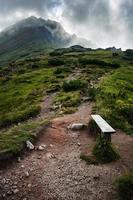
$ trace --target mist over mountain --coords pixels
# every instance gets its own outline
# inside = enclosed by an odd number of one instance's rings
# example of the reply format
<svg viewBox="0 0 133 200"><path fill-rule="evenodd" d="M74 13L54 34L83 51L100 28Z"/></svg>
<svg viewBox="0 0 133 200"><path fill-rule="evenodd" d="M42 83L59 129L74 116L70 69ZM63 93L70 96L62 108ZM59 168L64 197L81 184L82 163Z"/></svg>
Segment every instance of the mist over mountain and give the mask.
<svg viewBox="0 0 133 200"><path fill-rule="evenodd" d="M19 49L20 48L25 48L30 45L32 45L37 48L37 46L41 44L45 45L45 47L50 47L54 48L59 47L66 47L70 45L78 44L81 45L85 45L89 47L92 47L93 45L85 39L79 38L75 35L71 35L67 33L61 25L61 24L55 21L42 19L43 18L37 18L33 16L30 17L20 21L13 25L7 28L3 31L1 32L0 37L0 54L2 54Z"/></svg>

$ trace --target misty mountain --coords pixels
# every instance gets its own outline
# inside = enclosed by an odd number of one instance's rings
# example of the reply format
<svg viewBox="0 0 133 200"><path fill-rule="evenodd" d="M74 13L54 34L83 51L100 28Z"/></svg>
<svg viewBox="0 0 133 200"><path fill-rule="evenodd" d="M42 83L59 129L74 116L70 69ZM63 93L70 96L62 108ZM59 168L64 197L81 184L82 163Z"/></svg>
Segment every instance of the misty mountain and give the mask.
<svg viewBox="0 0 133 200"><path fill-rule="evenodd" d="M22 48L28 48L30 44L34 49L43 44L46 47L50 47L54 48L61 47L66 47L70 45L75 45L75 44L91 46L91 43L81 38L79 38L75 35L71 35L66 32L61 25L61 24L55 21L49 20L45 20L41 18L37 18L33 16L32 16L17 23L9 27L2 32L1 31L0 38L0 55Z"/></svg>

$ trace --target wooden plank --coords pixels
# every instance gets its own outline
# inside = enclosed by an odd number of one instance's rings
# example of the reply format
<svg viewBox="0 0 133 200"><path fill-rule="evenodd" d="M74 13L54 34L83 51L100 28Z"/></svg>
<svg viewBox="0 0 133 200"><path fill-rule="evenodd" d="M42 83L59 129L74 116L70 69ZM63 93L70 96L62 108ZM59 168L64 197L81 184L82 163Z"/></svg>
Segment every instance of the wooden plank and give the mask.
<svg viewBox="0 0 133 200"><path fill-rule="evenodd" d="M101 129L102 133L115 133L116 132L103 118L99 115L91 115L91 116L93 119L97 124L100 129Z"/></svg>

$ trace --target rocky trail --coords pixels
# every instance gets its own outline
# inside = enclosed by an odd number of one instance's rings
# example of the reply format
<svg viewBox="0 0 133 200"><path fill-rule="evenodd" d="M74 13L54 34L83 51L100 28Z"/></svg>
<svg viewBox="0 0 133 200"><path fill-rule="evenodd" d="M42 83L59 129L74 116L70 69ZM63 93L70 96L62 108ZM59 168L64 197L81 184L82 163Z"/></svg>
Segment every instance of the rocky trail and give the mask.
<svg viewBox="0 0 133 200"><path fill-rule="evenodd" d="M80 159L80 154L83 152L90 154L95 142L93 137L89 134L87 130L77 131L71 131L66 128L73 122L78 122L86 124L89 122L91 113L92 105L89 103L84 103L79 108L77 112L73 114L67 115L53 119L50 126L44 131L36 146L43 146L43 149L27 152L25 156L19 159L11 165L10 164L4 169L0 169L0 200L72 200L117 200L117 196L116 196L113 183L115 179L127 170L132 169L133 165L133 138L120 131L113 135L113 144L115 144L121 156L120 160L116 162L104 165L88 165Z"/></svg>

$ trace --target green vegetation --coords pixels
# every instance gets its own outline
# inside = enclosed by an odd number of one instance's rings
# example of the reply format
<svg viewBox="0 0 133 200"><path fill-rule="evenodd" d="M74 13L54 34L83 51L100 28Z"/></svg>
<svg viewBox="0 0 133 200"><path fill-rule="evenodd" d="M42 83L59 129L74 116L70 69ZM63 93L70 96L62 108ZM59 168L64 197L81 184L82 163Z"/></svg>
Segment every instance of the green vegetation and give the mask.
<svg viewBox="0 0 133 200"><path fill-rule="evenodd" d="M131 67L122 67L114 72L112 75L105 77L100 86L99 91L96 96L96 103L98 110L99 113L112 124L113 127L119 128L125 130L127 133L132 134L133 132L133 126L132 128L133 121L133 117L132 119L133 113L133 81L132 76L133 78L133 68Z"/></svg>
<svg viewBox="0 0 133 200"><path fill-rule="evenodd" d="M106 66L116 68L120 67L120 64L118 63L111 63L103 61L104 60L92 59L82 58L78 60L80 61L79 62L82 64L91 64L105 67Z"/></svg>
<svg viewBox="0 0 133 200"><path fill-rule="evenodd" d="M49 65L56 66L64 65L65 63L63 59L61 58L49 58L48 63Z"/></svg>
<svg viewBox="0 0 133 200"><path fill-rule="evenodd" d="M117 187L118 193L121 200L131 200L133 196L133 173L129 173L117 179L115 183Z"/></svg>
<svg viewBox="0 0 133 200"><path fill-rule="evenodd" d="M51 93L56 92L56 95L54 96L53 103L56 108L57 114L62 113L67 114L75 112L80 103L86 99L92 101L96 101L96 105L95 112L100 114L115 128L120 128L128 133L132 134L132 122L133 108L132 104L133 100L132 90L133 92L132 83L132 68L131 51L121 52L115 56L111 51L83 49L78 47L78 50L71 49L66 49L56 50L49 55L49 47L45 48L42 44L38 49L33 47L32 43L28 48L28 50L22 48L20 52L13 51L7 55L1 55L0 80L0 128L8 128L6 131L8 133L12 130L11 126L19 123L20 122L25 125L25 121L36 116L40 113L43 99L44 99L45 95L51 95ZM1 129L0 137L3 137L0 150L5 151L9 149L2 144L7 145L9 140L9 145L12 137L14 142L19 143L19 139L23 141L29 137L22 134L22 138L21 139L16 136L13 136L14 132L5 135ZM70 80L72 76L74 80Z"/></svg>
<svg viewBox="0 0 133 200"><path fill-rule="evenodd" d="M68 92L69 91L73 91L78 90L85 87L86 86L87 86L86 82L85 81L77 80L79 79L75 80L65 81L63 82L63 86L62 86L64 91Z"/></svg>
<svg viewBox="0 0 133 200"><path fill-rule="evenodd" d="M38 135L40 131L40 129L45 127L50 122L46 121L43 121L39 122L31 122L22 124L9 129L10 130L5 130L1 132L0 137L0 154L5 153L9 153L13 154L13 155L18 153L22 151L25 146L25 142L28 140L32 141L30 142L34 142L34 141Z"/></svg>
<svg viewBox="0 0 133 200"><path fill-rule="evenodd" d="M112 145L106 138L98 136L97 139L96 143L93 149L93 155L97 158L95 159L102 163L106 163L114 161L120 158L120 156L118 155L116 151Z"/></svg>
<svg viewBox="0 0 133 200"><path fill-rule="evenodd" d="M88 165L94 164L92 165L98 165L99 162L92 156L88 156L84 154L81 154L80 157L80 159L84 160Z"/></svg>
<svg viewBox="0 0 133 200"><path fill-rule="evenodd" d="M2 77L0 81L0 89L1 87L0 94L0 127L3 127L26 120L31 117L33 117L37 115L40 111L40 104L44 95L44 92L49 89L55 88L56 84L60 84L62 78L55 78L54 73L54 69L50 68L51 69L41 69L35 70L28 72L23 73L25 74L14 74L11 76L9 76L7 81L5 81L5 77ZM64 75L65 77L65 72Z"/></svg>
<svg viewBox="0 0 133 200"><path fill-rule="evenodd" d="M80 103L81 99L80 101L80 94L77 90L76 92L70 92L64 93L66 92L61 92L55 97L54 102L54 103L59 105L60 103L62 106L63 107L70 107L68 108L73 107L77 107Z"/></svg>

